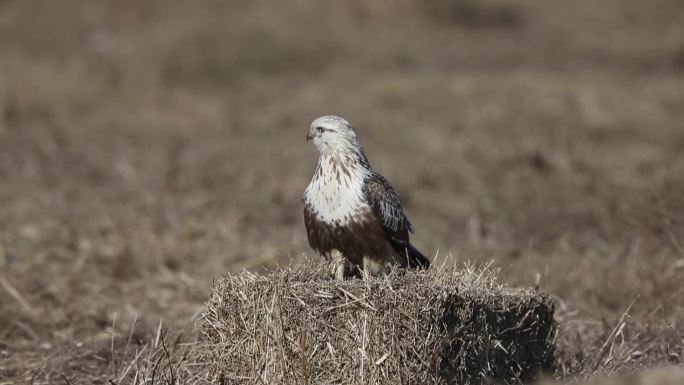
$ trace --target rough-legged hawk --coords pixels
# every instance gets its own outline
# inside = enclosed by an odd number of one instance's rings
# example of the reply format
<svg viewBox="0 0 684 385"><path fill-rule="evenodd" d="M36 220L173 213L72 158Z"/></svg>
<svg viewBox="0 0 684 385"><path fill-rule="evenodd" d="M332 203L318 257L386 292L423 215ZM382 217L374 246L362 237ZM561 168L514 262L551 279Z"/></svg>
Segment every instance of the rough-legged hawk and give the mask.
<svg viewBox="0 0 684 385"><path fill-rule="evenodd" d="M365 275L373 275L387 271L390 264L405 268L428 268L431 262L409 242L409 233L413 233L413 228L403 211L397 193L384 177L373 170L368 161L354 129L345 119L335 116L323 116L313 121L306 136L307 141L312 140L321 154L312 180L304 192L304 219L310 246L326 257L342 256L348 261L337 268L336 275L341 279L353 270L363 269Z"/></svg>

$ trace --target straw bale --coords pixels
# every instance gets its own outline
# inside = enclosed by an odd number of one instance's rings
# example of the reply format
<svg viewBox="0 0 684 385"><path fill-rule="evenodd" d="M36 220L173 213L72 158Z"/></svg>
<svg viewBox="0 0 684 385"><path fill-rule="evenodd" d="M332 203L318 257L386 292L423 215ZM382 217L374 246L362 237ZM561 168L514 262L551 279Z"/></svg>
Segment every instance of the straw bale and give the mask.
<svg viewBox="0 0 684 385"><path fill-rule="evenodd" d="M215 283L202 328L204 357L212 377L218 382L230 384L447 384L514 383L533 379L541 371L552 366L556 325L553 320L554 305L547 295L530 289L511 289L498 284L495 270L465 268L442 271L414 272L364 280L354 279L343 281L332 280L323 264L292 267L263 275L246 272L226 276Z"/></svg>

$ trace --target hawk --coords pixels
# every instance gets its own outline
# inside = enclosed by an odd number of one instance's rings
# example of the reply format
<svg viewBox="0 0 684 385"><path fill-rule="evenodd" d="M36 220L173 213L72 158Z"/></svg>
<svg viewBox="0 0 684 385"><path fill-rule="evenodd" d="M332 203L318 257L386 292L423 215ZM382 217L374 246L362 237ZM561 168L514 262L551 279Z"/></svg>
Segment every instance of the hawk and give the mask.
<svg viewBox="0 0 684 385"><path fill-rule="evenodd" d="M319 151L319 160L312 179L303 196L305 224L309 245L324 257L343 257L342 262L336 268L335 274L339 280L362 269L365 277L386 272L391 264L408 269L427 269L431 262L409 242L409 233L413 233L413 227L403 211L397 193L388 181L371 167L355 131L349 122L339 116L329 115L317 118L312 122L306 137L307 142L311 140Z"/></svg>

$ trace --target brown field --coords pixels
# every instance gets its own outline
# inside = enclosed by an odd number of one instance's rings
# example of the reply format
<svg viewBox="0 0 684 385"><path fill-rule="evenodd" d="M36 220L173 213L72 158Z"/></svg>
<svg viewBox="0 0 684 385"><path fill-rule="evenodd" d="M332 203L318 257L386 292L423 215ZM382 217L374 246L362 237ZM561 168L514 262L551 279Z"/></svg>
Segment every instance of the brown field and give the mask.
<svg viewBox="0 0 684 385"><path fill-rule="evenodd" d="M1 0L0 5L0 384L29 383L63 384L173 382L175 370L190 361L195 322L204 309L213 280L229 272L273 268L312 254L305 237L300 198L315 166L317 154L303 139L311 119L330 112L347 117L356 126L372 165L393 182L416 229L415 245L445 263L491 263L501 269L501 280L514 286L538 286L556 298L559 328L556 381L684 364L684 6L679 0L533 1L474 0L419 2L297 0L285 6L273 1ZM670 372L663 368L649 379Z"/></svg>

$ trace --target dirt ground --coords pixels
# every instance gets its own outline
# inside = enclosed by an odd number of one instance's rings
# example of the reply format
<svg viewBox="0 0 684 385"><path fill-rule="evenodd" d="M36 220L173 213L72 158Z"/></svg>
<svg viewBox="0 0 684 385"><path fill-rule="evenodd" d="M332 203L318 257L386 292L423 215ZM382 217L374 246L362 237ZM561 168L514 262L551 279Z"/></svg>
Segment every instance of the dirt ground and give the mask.
<svg viewBox="0 0 684 385"><path fill-rule="evenodd" d="M1 0L0 5L0 383L136 383L156 361L150 354L161 336L178 336L168 349L182 349L205 305L213 279L229 272L272 268L312 254L306 242L300 199L316 164L317 153L304 139L310 120L331 112L348 118L356 127L372 164L393 183L416 230L415 245L441 263L494 263L506 284L539 287L556 297L559 329L556 378L562 379L684 363L684 71L684 7L679 0L532 1L474 0L419 2L295 0L286 6L270 1Z"/></svg>

